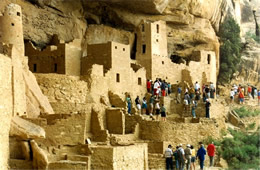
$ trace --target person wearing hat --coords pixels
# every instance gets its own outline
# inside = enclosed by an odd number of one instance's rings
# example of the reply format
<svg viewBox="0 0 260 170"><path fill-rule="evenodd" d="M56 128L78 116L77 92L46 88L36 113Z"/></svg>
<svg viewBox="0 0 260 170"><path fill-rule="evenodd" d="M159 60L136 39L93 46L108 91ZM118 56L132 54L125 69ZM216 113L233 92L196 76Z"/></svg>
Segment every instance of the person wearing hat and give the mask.
<svg viewBox="0 0 260 170"><path fill-rule="evenodd" d="M179 169L180 170L184 170L185 164L185 159L186 161L185 157L185 153L183 147L182 149L182 144L179 144L179 147L177 152L178 154Z"/></svg>
<svg viewBox="0 0 260 170"><path fill-rule="evenodd" d="M186 161L186 170L190 170L191 160L191 153L190 144L187 144L187 146L185 150L184 149Z"/></svg>
<svg viewBox="0 0 260 170"><path fill-rule="evenodd" d="M203 170L205 157L206 153L206 151L203 144L201 143L200 142L200 147L198 151L197 152L196 158L199 158L200 164L200 169Z"/></svg>
<svg viewBox="0 0 260 170"><path fill-rule="evenodd" d="M206 105L205 103L206 113L206 118L210 118L210 108L211 104L209 100L210 99L206 99Z"/></svg>
<svg viewBox="0 0 260 170"><path fill-rule="evenodd" d="M170 170L173 170L173 162L172 158L173 154L172 147L171 145L168 145L168 147L165 151L166 165L166 169L168 170L172 169Z"/></svg>

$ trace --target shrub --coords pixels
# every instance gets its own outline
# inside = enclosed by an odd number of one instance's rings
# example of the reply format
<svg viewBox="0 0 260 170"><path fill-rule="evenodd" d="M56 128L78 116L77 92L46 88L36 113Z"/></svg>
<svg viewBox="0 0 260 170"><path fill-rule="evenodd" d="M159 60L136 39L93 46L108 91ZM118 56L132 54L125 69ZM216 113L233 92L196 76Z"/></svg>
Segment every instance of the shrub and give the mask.
<svg viewBox="0 0 260 170"><path fill-rule="evenodd" d="M240 61L241 56L240 55L241 45L240 32L240 28L239 26L233 18L226 18L222 25L221 24L219 34L221 43L220 50L220 69L219 80L218 78L219 83L226 83L230 82L231 79L234 72L235 73L238 69L238 64Z"/></svg>
<svg viewBox="0 0 260 170"><path fill-rule="evenodd" d="M247 31L249 32L246 32L245 37L247 38L251 38L257 42L260 43L260 37L256 36L256 34L251 31Z"/></svg>
<svg viewBox="0 0 260 170"><path fill-rule="evenodd" d="M242 170L251 169L258 169L259 167L260 159L259 161L259 156L260 152L258 148L260 147L260 134L258 131L252 134L247 133L246 131L244 132L240 132L229 129L230 133L232 134L234 138L224 138L222 142L221 141L221 145L219 153L228 162L230 170L231 169L244 169Z"/></svg>
<svg viewBox="0 0 260 170"><path fill-rule="evenodd" d="M251 109L247 109L247 108L243 106L244 107L236 108L234 110L241 118L246 117L251 117L260 115L260 110L258 109L253 110Z"/></svg>

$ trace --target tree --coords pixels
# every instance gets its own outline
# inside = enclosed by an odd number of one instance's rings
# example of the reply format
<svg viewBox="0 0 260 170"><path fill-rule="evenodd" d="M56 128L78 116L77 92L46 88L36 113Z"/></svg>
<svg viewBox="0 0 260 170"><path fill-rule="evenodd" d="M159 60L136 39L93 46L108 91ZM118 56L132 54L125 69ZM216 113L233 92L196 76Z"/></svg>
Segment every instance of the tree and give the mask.
<svg viewBox="0 0 260 170"><path fill-rule="evenodd" d="M240 53L241 49L240 28L239 26L233 18L229 17L230 18L226 18L222 25L221 24L219 34L221 43L220 50L220 69L219 80L218 78L219 83L226 83L230 82L231 79L233 74L237 71L238 67L238 65L240 62L241 57Z"/></svg>

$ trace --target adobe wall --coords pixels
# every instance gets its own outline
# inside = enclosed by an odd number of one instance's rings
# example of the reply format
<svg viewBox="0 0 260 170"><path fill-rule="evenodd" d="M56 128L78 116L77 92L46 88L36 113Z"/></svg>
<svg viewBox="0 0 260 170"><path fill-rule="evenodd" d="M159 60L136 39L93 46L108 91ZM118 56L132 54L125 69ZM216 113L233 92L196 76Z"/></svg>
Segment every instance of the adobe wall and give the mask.
<svg viewBox="0 0 260 170"><path fill-rule="evenodd" d="M1 129L0 134L0 151L1 149L0 156L0 169L8 169L9 148L9 133L11 118L13 110L12 111L13 106L12 91L12 72L11 59L8 57L1 54L0 55L0 82L1 80L0 89L0 98L1 102L0 107L0 125Z"/></svg>
<svg viewBox="0 0 260 170"><path fill-rule="evenodd" d="M125 134L125 116L119 108L109 108L111 109L106 109L106 122L107 128L110 134Z"/></svg>
<svg viewBox="0 0 260 170"><path fill-rule="evenodd" d="M109 70L112 66L112 60L111 55L112 51L111 46L111 42L103 44L98 44L88 45L88 55L83 57L81 63L81 75L85 75L88 74L89 68L90 70L93 64L103 65L105 71Z"/></svg>
<svg viewBox="0 0 260 170"><path fill-rule="evenodd" d="M201 122L199 123L179 123L159 122L143 121L140 125L140 138L144 140L150 140L159 142L162 141L168 141L174 146L180 143L186 144L188 143L192 144L196 144L209 136L216 138L220 137L219 127L217 129L216 125L213 120L209 120L205 118L201 118ZM199 135L194 135L194 134L198 134Z"/></svg>
<svg viewBox="0 0 260 170"><path fill-rule="evenodd" d="M101 44L89 45L88 50L88 56L82 59L82 76L85 81L87 81L92 95L95 101L101 100L97 96L107 96L109 90L120 96L124 100L126 92L131 94L131 97L135 98L138 94L140 96L145 94L146 90L146 83L145 68L135 69L131 67L130 56L130 52L129 45L126 45L114 42L109 42L105 44ZM99 50L103 48L105 50ZM108 53L111 52L111 54Z"/></svg>
<svg viewBox="0 0 260 170"><path fill-rule="evenodd" d="M41 51L35 48L32 44L33 43L28 43L24 46L26 46L25 55L28 56L29 60L28 64L29 66L30 71L37 73L54 73L64 74L66 73L65 68L65 49L66 45L64 44L62 44L47 46L46 49L45 49ZM55 64L57 64L57 71L55 72ZM34 68L36 64L36 70L35 72Z"/></svg>
<svg viewBox="0 0 260 170"><path fill-rule="evenodd" d="M22 14L21 7L18 5L12 3L7 6L6 7L2 17L1 15L0 18L0 26L1 24L0 31L0 42L4 42L8 44L13 44L17 49L20 53L20 54L24 55L24 46L23 31L22 18Z"/></svg>
<svg viewBox="0 0 260 170"><path fill-rule="evenodd" d="M71 76L56 74L44 74L36 73L38 74L34 74L41 89L44 95L46 95L51 103L57 102L58 103L73 103L82 104L87 103L88 98L90 97L88 94L88 87L86 82L80 80L80 77L76 76Z"/></svg>
<svg viewBox="0 0 260 170"><path fill-rule="evenodd" d="M90 115L86 113L81 113L77 114L73 114L71 115L65 114L57 114L49 115L42 118L45 118L39 121L35 120L32 119L31 121L45 129L46 137L45 139L36 139L37 143L41 143L42 144L46 147L50 146L67 145L72 145L85 144L86 134L86 127L90 127L90 123L89 119L88 122L86 117Z"/></svg>
<svg viewBox="0 0 260 170"><path fill-rule="evenodd" d="M95 152L91 155L91 169L124 169L128 170L137 169L148 169L148 159L147 144L134 144L136 145L124 146L119 146L115 147L107 146L95 146L90 148Z"/></svg>

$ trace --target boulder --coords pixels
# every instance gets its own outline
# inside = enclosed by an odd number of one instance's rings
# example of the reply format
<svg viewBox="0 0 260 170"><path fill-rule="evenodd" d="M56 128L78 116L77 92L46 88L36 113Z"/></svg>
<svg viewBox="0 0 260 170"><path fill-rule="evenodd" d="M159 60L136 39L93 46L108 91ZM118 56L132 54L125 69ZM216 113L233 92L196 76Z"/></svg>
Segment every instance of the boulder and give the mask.
<svg viewBox="0 0 260 170"><path fill-rule="evenodd" d="M17 116L16 116L12 118L11 122L11 126L9 134L10 136L14 136L20 138L18 139L26 140L30 139L45 138L45 130L39 126L32 123Z"/></svg>

